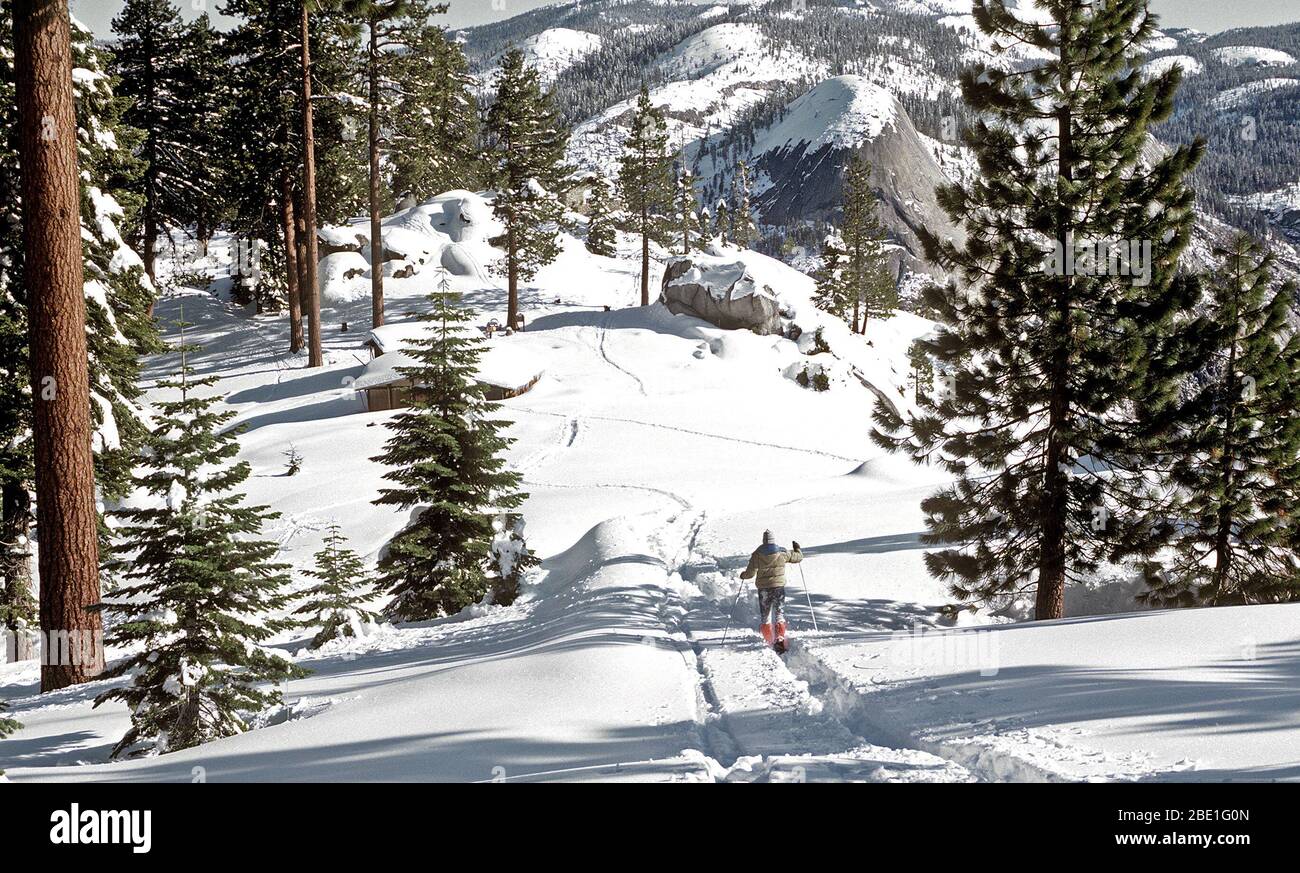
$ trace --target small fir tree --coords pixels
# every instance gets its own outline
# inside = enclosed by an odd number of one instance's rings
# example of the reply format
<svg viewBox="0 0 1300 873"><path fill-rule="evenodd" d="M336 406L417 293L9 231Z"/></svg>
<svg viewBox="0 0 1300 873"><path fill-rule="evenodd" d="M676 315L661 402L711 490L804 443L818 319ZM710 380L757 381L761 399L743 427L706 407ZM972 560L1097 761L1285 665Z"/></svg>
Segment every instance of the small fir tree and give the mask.
<svg viewBox="0 0 1300 873"><path fill-rule="evenodd" d="M616 218L612 202L612 192L608 181L602 176L598 174L592 178L589 206L588 225L586 245L590 253L611 258L616 252Z"/></svg>
<svg viewBox="0 0 1300 873"><path fill-rule="evenodd" d="M158 387L179 393L179 399L158 402L148 455L134 485L159 501L159 506L116 510L111 515L121 521L110 567L122 573L126 583L100 607L117 619L107 642L135 652L107 672L109 677L130 676L131 683L99 694L94 705L115 699L125 701L131 712L131 727L113 750L113 757L152 750L161 753L187 748L245 731L247 715L281 702L278 682L306 673L261 644L293 623L273 615L287 604L288 567L275 561L278 544L260 538L263 523L279 516L260 506L247 506L239 489L251 472L247 462L237 461L236 431L221 428L235 413L214 411L218 396L197 394L216 385L216 378L194 380L183 363L178 379L163 381Z"/></svg>
<svg viewBox="0 0 1300 873"><path fill-rule="evenodd" d="M415 387L415 405L388 422L393 434L376 460L392 468L385 476L395 487L382 489L375 503L405 510L419 508L413 520L391 540L379 564L381 583L393 596L386 613L399 620L423 620L455 612L482 599L493 587L498 576L493 560L494 516L517 507L526 495L516 492L521 476L508 468L502 454L511 441L501 433L509 423L491 417L498 405L486 400L475 375L484 340L467 326L471 315L448 289L445 275L438 291L432 295L427 334L407 350L417 365L399 370Z"/></svg>
<svg viewBox="0 0 1300 873"><path fill-rule="evenodd" d="M313 568L306 573L318 582L298 596L307 600L293 613L304 617L304 624L320 628L309 646L314 649L335 638L361 636L363 625L378 622L378 615L364 608L364 603L374 595L373 583L360 558L350 549L346 548L346 539L337 523L333 521L327 528L322 549L315 554Z"/></svg>

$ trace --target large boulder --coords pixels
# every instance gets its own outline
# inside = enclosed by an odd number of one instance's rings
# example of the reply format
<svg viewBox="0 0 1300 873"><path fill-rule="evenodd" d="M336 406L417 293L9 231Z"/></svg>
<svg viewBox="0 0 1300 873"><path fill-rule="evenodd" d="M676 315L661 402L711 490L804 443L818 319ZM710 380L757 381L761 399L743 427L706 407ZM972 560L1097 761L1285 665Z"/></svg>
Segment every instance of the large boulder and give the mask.
<svg viewBox="0 0 1300 873"><path fill-rule="evenodd" d="M758 285L742 261L702 254L676 259L669 263L664 275L660 300L672 313L694 316L725 329L748 329L759 334L777 334L782 332L779 302L768 285Z"/></svg>

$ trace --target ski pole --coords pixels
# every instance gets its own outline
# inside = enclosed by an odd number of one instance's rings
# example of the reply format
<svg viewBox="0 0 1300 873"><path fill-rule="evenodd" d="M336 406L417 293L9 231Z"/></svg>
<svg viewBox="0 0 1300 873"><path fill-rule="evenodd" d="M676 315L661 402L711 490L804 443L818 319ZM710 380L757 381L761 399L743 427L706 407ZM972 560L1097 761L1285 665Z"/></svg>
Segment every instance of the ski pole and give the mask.
<svg viewBox="0 0 1300 873"><path fill-rule="evenodd" d="M722 645L725 645L729 630L734 620L734 613L739 600L741 596L744 592L746 587L743 583L737 593L736 597L733 601L733 605L731 610L728 615L728 620L722 641Z"/></svg>
<svg viewBox="0 0 1300 873"><path fill-rule="evenodd" d="M805 591L805 595L810 611L815 633L819 631L815 614L806 582L806 578L801 562L799 566L801 577L801 581Z"/></svg>

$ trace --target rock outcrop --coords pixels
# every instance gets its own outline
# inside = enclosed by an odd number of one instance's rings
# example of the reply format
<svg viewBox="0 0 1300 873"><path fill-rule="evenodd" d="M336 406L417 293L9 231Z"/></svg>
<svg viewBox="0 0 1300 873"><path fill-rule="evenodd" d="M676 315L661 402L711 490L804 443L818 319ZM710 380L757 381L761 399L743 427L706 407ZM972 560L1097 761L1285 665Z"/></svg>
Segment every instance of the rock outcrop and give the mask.
<svg viewBox="0 0 1300 873"><path fill-rule="evenodd" d="M694 316L725 329L748 329L759 334L777 334L782 332L779 302L770 287L757 284L742 261L704 254L676 259L669 263L664 275L660 300L672 313Z"/></svg>

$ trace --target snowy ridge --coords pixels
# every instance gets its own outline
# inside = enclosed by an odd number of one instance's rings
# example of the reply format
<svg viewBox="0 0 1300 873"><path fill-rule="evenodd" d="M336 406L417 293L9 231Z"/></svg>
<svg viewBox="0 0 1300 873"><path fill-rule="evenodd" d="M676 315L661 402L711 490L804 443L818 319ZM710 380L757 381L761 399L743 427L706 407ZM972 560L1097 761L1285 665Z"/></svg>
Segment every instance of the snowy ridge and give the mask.
<svg viewBox="0 0 1300 873"><path fill-rule="evenodd" d="M887 91L858 76L845 75L825 80L790 104L788 112L780 122L760 135L751 151L756 154L787 148L800 143L807 144L813 150L828 145L837 148L851 148L866 140L876 139L886 127L894 123L900 108L895 98Z"/></svg>

